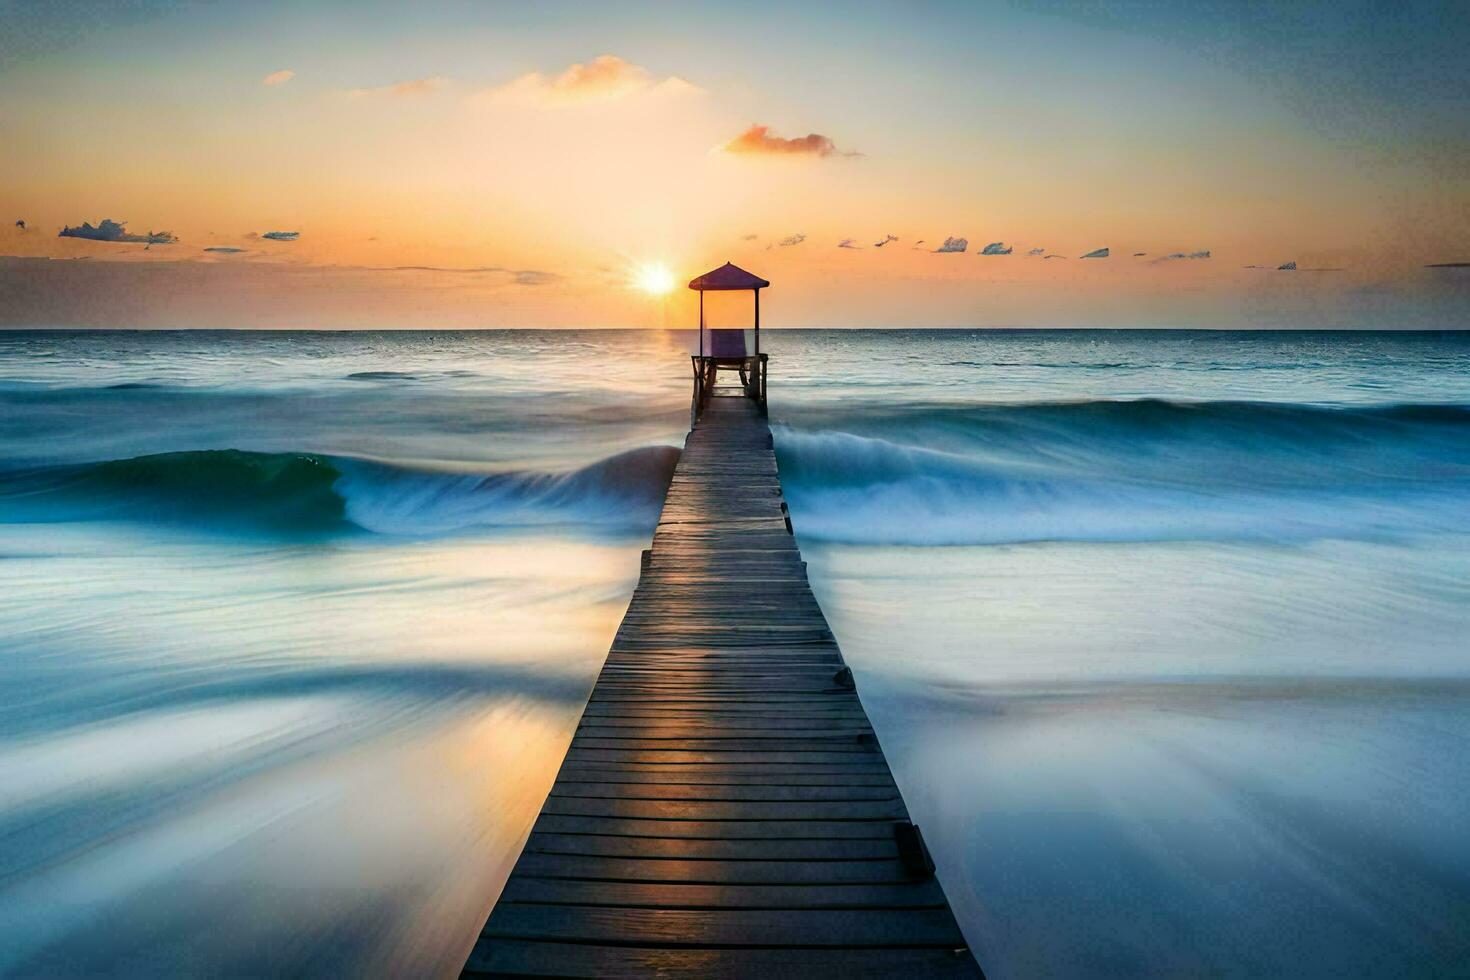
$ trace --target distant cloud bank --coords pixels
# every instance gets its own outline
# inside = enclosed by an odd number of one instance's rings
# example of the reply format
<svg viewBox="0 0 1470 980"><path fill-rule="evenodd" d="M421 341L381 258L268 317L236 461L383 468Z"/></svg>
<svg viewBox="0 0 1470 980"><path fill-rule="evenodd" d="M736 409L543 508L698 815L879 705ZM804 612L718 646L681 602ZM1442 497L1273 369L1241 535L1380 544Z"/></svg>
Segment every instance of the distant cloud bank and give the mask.
<svg viewBox="0 0 1470 980"><path fill-rule="evenodd" d="M772 134L768 125L753 124L746 130L723 146L724 151L732 154L763 155L811 156L821 158L831 157L839 152L833 140L823 134L811 133L801 137L787 138ZM843 155L858 155L851 152Z"/></svg>
<svg viewBox="0 0 1470 980"><path fill-rule="evenodd" d="M347 95L357 99L378 97L397 98L410 98L424 96L448 87L452 83L448 77L436 75L406 80L372 88L357 88L348 90Z"/></svg>
<svg viewBox="0 0 1470 980"><path fill-rule="evenodd" d="M700 92L698 87L676 76L658 79L646 68L611 54L603 54L586 63L574 63L553 77L535 70L480 94L492 100L560 105L612 100L644 92Z"/></svg>
<svg viewBox="0 0 1470 980"><path fill-rule="evenodd" d="M103 219L96 227L85 221L80 226L65 226L57 236L103 242L118 243L171 244L177 242L177 238L170 232L154 232L150 230L147 234L142 235L126 232L125 223L108 219Z"/></svg>

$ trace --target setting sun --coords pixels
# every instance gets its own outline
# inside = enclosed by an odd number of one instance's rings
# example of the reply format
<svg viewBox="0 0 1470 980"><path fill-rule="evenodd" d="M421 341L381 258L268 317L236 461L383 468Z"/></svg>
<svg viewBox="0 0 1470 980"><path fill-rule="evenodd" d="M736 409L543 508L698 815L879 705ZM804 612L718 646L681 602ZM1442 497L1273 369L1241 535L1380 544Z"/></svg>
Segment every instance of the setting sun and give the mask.
<svg viewBox="0 0 1470 980"><path fill-rule="evenodd" d="M672 291L675 285L673 273L663 264L654 263L642 266L636 271L633 282L636 288L653 295L663 295Z"/></svg>

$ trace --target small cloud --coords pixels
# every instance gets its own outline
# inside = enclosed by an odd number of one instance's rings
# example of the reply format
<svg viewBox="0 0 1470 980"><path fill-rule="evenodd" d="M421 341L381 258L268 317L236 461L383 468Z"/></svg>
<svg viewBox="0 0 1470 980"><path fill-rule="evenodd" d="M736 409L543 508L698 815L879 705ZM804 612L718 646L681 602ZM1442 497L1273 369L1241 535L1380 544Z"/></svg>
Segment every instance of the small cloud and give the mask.
<svg viewBox="0 0 1470 980"><path fill-rule="evenodd" d="M202 250L208 253L215 253L230 254L241 253L246 250L234 247L207 247Z"/></svg>
<svg viewBox="0 0 1470 980"><path fill-rule="evenodd" d="M978 254L983 255L1010 255L1013 251L1013 247L1006 247L1003 242L993 242L986 245Z"/></svg>
<svg viewBox="0 0 1470 980"><path fill-rule="evenodd" d="M1106 247L1096 249L1085 254L1079 257L1084 259L1091 258L1107 258L1110 254L1110 249Z"/></svg>
<svg viewBox="0 0 1470 980"><path fill-rule="evenodd" d="M349 97L356 98L384 97L391 98L410 98L428 95L445 88L451 84L451 80L443 76L427 76L420 78L407 80L376 87L351 89L346 93Z"/></svg>
<svg viewBox="0 0 1470 980"><path fill-rule="evenodd" d="M961 237L947 237L944 242L938 249L934 250L937 253L962 253L967 251L968 247L968 239Z"/></svg>
<svg viewBox="0 0 1470 980"><path fill-rule="evenodd" d="M22 231L26 231L27 227L26 222L22 219L17 219L14 226Z"/></svg>
<svg viewBox="0 0 1470 980"><path fill-rule="evenodd" d="M1045 253L1045 248L1033 248L1027 251L1026 255L1031 256L1043 256Z"/></svg>
<svg viewBox="0 0 1470 980"><path fill-rule="evenodd" d="M781 247L788 247L798 245L805 241L806 237L805 233L799 233L788 236L777 243Z"/></svg>
<svg viewBox="0 0 1470 980"><path fill-rule="evenodd" d="M753 241L759 238L758 234L753 233L742 236L742 240L747 241Z"/></svg>
<svg viewBox="0 0 1470 980"><path fill-rule="evenodd" d="M538 270L518 270L514 276L514 281L517 285L530 286L537 286L549 284L559 281L561 277L554 273Z"/></svg>
<svg viewBox="0 0 1470 980"><path fill-rule="evenodd" d="M261 84L265 86L272 87L283 85L293 79L295 75L295 71L288 69L281 69L268 74L261 80Z"/></svg>
<svg viewBox="0 0 1470 980"><path fill-rule="evenodd" d="M1277 271L1297 271L1297 261L1289 261L1284 263L1283 263L1277 267Z"/></svg>
<svg viewBox="0 0 1470 980"><path fill-rule="evenodd" d="M481 94L486 97L497 100L526 101L552 105L607 101L648 91L691 92L700 91L698 87L676 76L669 76L658 81L647 68L606 53L586 63L574 63L551 78L538 71L528 73Z"/></svg>
<svg viewBox="0 0 1470 980"><path fill-rule="evenodd" d="M1427 264L1423 267L1434 269L1451 269L1470 268L1470 261L1465 262L1448 262Z"/></svg>
<svg viewBox="0 0 1470 980"><path fill-rule="evenodd" d="M895 242L899 241L898 237L887 233L882 241L874 243L873 247L880 248L891 242Z"/></svg>
<svg viewBox="0 0 1470 980"><path fill-rule="evenodd" d="M1146 256L1147 252L1134 252L1132 257L1142 257Z"/></svg>
<svg viewBox="0 0 1470 980"><path fill-rule="evenodd" d="M259 236L267 240L289 242L293 242L299 239L300 231L270 231Z"/></svg>
<svg viewBox="0 0 1470 980"><path fill-rule="evenodd" d="M859 249L862 247L857 244L855 239L848 238L841 241L837 247L847 249Z"/></svg>
<svg viewBox="0 0 1470 980"><path fill-rule="evenodd" d="M787 138L772 134L768 126L754 124L739 135L722 146L724 152L743 155L810 156L825 158L840 153L832 139L813 132L801 137ZM841 155L854 156L861 154L846 152Z"/></svg>
<svg viewBox="0 0 1470 980"><path fill-rule="evenodd" d="M1211 254L1210 250L1200 250L1192 252L1178 252L1169 254L1158 258L1154 260L1154 264L1176 260L1194 260L1211 259Z"/></svg>
<svg viewBox="0 0 1470 980"><path fill-rule="evenodd" d="M1063 255L1057 254L1048 254L1043 256L1044 260L1055 259L1066 259L1067 257Z"/></svg>
<svg viewBox="0 0 1470 980"><path fill-rule="evenodd" d="M916 249L920 248L924 243L925 245L925 240L920 239L916 241L910 249Z"/></svg>
<svg viewBox="0 0 1470 980"><path fill-rule="evenodd" d="M124 243L173 244L178 239L169 232L154 232L150 230L146 235L142 235L126 232L125 223L104 218L96 227L85 221L79 226L66 226L59 232L58 237L69 237L101 242Z"/></svg>

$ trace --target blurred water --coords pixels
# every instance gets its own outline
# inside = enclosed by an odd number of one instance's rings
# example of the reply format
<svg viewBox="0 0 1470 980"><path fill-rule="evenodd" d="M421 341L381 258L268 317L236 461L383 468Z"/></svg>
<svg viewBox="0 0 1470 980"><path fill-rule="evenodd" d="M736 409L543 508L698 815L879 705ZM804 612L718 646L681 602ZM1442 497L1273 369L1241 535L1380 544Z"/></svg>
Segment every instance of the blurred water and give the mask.
<svg viewBox="0 0 1470 980"><path fill-rule="evenodd" d="M784 485L813 579L964 927L990 975L1458 975L1470 958L1470 845L1461 827L1470 792L1470 337L1453 334L765 331ZM631 589L687 419L687 333L525 331L478 333L0 333L0 889L0 974L451 974L462 960L542 800Z"/></svg>

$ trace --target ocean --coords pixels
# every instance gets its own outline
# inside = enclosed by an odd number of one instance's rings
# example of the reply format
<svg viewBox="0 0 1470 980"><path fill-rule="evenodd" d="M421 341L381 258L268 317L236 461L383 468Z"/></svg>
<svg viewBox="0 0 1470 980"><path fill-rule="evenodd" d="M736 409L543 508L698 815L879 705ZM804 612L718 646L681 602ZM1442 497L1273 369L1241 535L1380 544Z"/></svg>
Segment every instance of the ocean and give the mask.
<svg viewBox="0 0 1470 980"><path fill-rule="evenodd" d="M785 490L812 580L966 934L992 976L1464 976L1470 949L1470 334L1377 332L923 331L769 330L771 418ZM0 332L0 976L452 975L460 965L543 799L634 584L689 417L688 331L469 332Z"/></svg>

